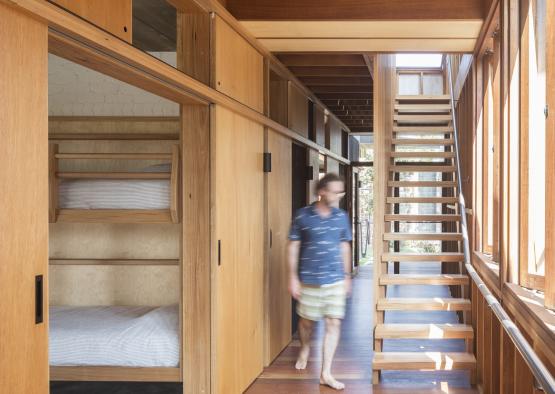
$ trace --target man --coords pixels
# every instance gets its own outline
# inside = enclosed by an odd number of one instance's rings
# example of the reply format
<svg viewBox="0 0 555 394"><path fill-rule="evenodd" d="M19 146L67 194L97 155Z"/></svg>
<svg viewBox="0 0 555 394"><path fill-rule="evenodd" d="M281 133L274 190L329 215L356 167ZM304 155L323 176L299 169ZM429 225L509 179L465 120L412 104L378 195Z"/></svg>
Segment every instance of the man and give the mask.
<svg viewBox="0 0 555 394"><path fill-rule="evenodd" d="M341 321L344 317L346 296L351 292L351 259L350 242L352 238L348 214L337 207L340 200L345 194L343 181L337 174L327 173L316 185L316 193L320 199L313 204L298 210L295 214L289 234L288 259L290 272L289 289L293 297L298 301L297 312L300 318L298 326L301 346L295 368L305 370L310 350L310 338L314 322L325 318L325 333L323 345L323 358L320 383L338 390L344 389L344 384L336 380L331 373L331 364L339 341Z"/></svg>

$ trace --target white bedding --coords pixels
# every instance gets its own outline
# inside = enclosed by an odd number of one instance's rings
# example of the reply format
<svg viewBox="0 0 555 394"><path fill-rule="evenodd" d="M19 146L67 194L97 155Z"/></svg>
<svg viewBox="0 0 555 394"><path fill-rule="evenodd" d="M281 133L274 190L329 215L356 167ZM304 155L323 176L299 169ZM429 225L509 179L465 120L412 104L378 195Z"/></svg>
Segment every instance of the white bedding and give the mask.
<svg viewBox="0 0 555 394"><path fill-rule="evenodd" d="M59 208L74 209L169 209L170 203L170 180L143 180L91 179L62 180L59 185Z"/></svg>
<svg viewBox="0 0 555 394"><path fill-rule="evenodd" d="M177 367L179 364L178 305L160 307L134 307L122 306L88 307L50 306L49 360L51 366L116 366L139 367Z"/></svg>

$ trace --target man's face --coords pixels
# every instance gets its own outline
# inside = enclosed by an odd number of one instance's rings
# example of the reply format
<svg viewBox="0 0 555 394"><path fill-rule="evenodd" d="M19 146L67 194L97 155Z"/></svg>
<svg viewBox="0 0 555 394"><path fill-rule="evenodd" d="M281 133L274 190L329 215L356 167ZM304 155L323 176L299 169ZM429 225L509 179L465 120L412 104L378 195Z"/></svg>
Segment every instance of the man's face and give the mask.
<svg viewBox="0 0 555 394"><path fill-rule="evenodd" d="M343 198L345 194L343 182L339 181L330 182L325 189L320 190L319 193L321 201L325 203L329 206L337 207L339 205L339 201Z"/></svg>

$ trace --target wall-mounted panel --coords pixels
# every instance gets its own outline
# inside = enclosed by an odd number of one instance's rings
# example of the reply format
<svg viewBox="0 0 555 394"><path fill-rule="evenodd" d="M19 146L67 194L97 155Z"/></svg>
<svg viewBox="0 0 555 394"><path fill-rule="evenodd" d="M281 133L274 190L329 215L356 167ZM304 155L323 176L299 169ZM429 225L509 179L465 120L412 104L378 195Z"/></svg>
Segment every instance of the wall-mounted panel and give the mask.
<svg viewBox="0 0 555 394"><path fill-rule="evenodd" d="M269 117L273 120L287 127L288 125L288 81L284 79L270 69L269 93L270 97L269 110Z"/></svg>
<svg viewBox="0 0 555 394"><path fill-rule="evenodd" d="M328 117L328 121L326 124L326 147L331 151L341 156L342 152L342 131L340 122L336 118Z"/></svg>
<svg viewBox="0 0 555 394"><path fill-rule="evenodd" d="M326 172L329 173L334 173L339 175L339 162L329 157L327 157L326 160Z"/></svg>
<svg viewBox="0 0 555 394"><path fill-rule="evenodd" d="M131 43L132 39L132 0L120 0L116 1L110 0L53 0L53 2L70 11L75 14L126 41Z"/></svg>
<svg viewBox="0 0 555 394"><path fill-rule="evenodd" d="M317 104L314 104L313 109L313 121L315 140L316 143L322 146L325 146L326 139L325 132L325 113L323 108Z"/></svg>
<svg viewBox="0 0 555 394"><path fill-rule="evenodd" d="M240 35L221 18L217 15L214 20L214 67L215 71L214 80L214 87L219 91L260 112L263 112L263 56L256 50Z"/></svg>
<svg viewBox="0 0 555 394"><path fill-rule="evenodd" d="M288 124L289 128L308 138L308 99L304 93L293 83L289 81L288 92Z"/></svg>

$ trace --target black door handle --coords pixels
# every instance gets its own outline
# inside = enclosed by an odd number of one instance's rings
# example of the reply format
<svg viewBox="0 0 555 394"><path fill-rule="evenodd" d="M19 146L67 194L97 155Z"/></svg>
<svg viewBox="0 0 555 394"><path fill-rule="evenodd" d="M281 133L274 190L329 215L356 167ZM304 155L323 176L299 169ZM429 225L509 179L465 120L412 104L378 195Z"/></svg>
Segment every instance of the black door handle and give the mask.
<svg viewBox="0 0 555 394"><path fill-rule="evenodd" d="M43 275L36 275L35 278L35 324L39 324L43 322Z"/></svg>

